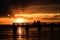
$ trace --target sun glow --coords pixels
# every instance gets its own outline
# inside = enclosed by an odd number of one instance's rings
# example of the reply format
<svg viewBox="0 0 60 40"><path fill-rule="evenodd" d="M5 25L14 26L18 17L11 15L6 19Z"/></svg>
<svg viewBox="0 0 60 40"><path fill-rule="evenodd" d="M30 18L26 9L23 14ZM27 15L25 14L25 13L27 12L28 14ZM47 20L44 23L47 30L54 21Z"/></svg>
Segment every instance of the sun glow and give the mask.
<svg viewBox="0 0 60 40"><path fill-rule="evenodd" d="M17 18L16 20L15 18L15 23L22 23L26 21L22 18Z"/></svg>

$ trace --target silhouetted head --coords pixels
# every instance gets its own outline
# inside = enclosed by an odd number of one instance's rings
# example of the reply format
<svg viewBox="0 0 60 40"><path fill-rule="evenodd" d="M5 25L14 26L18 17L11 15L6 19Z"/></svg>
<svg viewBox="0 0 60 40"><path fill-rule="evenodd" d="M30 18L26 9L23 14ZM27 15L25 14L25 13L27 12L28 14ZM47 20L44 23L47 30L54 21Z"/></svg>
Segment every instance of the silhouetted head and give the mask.
<svg viewBox="0 0 60 40"><path fill-rule="evenodd" d="M12 24L15 25L15 23Z"/></svg>
<svg viewBox="0 0 60 40"><path fill-rule="evenodd" d="M41 22L37 20L37 23L39 23Z"/></svg>
<svg viewBox="0 0 60 40"><path fill-rule="evenodd" d="M36 21L33 22L36 23Z"/></svg>

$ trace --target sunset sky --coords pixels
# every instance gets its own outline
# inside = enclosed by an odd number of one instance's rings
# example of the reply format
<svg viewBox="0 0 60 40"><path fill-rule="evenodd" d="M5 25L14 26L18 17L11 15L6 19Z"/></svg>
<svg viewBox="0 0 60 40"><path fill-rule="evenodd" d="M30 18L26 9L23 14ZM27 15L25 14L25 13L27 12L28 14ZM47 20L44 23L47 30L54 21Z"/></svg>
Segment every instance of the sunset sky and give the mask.
<svg viewBox="0 0 60 40"><path fill-rule="evenodd" d="M17 21L14 21L18 19L16 18L19 18L25 22L32 22L38 20L42 22L60 22L60 0L0 0L0 24L9 24Z"/></svg>

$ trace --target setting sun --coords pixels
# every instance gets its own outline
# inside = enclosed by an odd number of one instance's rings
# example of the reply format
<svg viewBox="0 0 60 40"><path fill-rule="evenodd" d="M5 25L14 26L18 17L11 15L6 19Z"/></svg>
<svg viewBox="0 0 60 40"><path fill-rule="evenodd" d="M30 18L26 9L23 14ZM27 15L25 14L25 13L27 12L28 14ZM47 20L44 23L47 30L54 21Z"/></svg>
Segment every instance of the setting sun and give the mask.
<svg viewBox="0 0 60 40"><path fill-rule="evenodd" d="M15 23L22 23L26 21L22 18L17 18L16 20L15 18Z"/></svg>

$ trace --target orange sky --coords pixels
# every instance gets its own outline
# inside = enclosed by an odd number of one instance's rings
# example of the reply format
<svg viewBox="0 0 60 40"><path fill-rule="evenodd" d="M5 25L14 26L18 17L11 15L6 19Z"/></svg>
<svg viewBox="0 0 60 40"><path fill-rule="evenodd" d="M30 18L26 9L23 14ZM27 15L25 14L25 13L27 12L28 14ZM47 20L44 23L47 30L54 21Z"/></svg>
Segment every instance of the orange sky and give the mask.
<svg viewBox="0 0 60 40"><path fill-rule="evenodd" d="M15 6L12 6L10 7L10 15L7 16L10 16L10 18L9 17L6 17L4 18L4 17L0 18L0 24L11 24L11 23L14 23L16 19L17 20L17 18L20 18L19 20L21 21L22 20L23 20L23 22L32 22L38 20L42 22L60 22L60 11L57 8L60 8L60 6L59 5L31 5L24 8L21 8L20 6L17 6L15 7ZM58 11L56 11L57 9ZM20 19L22 19L20 20ZM57 16L56 16L57 15ZM55 16L56 16L56 17Z"/></svg>
<svg viewBox="0 0 60 40"><path fill-rule="evenodd" d="M9 17L3 18L4 17L0 18L0 24L11 24L17 21L15 20L19 18L20 18L20 22L23 18L23 22L33 22L37 20L38 20L42 22L60 22L60 19L56 19L55 21L54 16L56 15L60 15L58 14L50 14L52 13L49 14L45 13L47 14L40 13L36 13L38 14L16 14L14 17L8 18ZM47 18L47 19L43 19L46 18ZM58 17L57 16L57 18L58 18ZM60 18L60 17L59 16L59 18ZM48 19L48 18L49 18L50 19ZM51 19L52 18L54 19ZM19 22L19 21L18 20L18 22Z"/></svg>

